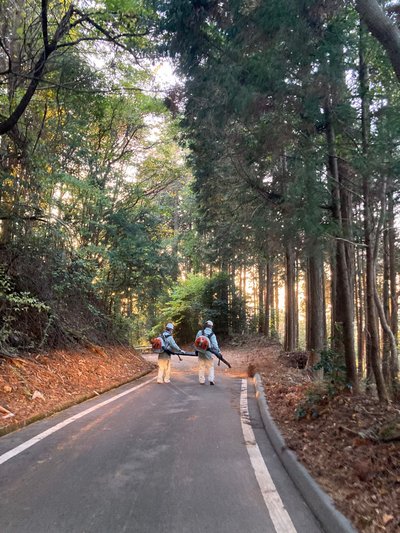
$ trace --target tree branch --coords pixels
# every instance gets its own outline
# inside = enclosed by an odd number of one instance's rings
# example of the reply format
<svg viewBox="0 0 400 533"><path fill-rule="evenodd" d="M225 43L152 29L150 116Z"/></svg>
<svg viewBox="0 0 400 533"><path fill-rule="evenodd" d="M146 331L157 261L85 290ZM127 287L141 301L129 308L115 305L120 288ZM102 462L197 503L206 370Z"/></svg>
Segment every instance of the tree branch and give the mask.
<svg viewBox="0 0 400 533"><path fill-rule="evenodd" d="M385 13L382 8L376 0L356 0L355 5L360 16L367 26L372 35L378 40L386 51L399 81L400 81L400 31L397 27Z"/></svg>
<svg viewBox="0 0 400 533"><path fill-rule="evenodd" d="M104 27L88 14L81 11L72 3L64 14L50 40L48 33L48 0L41 0L41 27L43 41L44 45L30 73L30 82L22 98L8 117L0 121L0 136L10 132L16 125L28 106L39 85L43 80L43 75L50 55L62 48L73 47L83 41L103 40L111 43L131 53L133 52L120 40L126 37L142 37L148 34L148 31L133 33L117 33ZM85 23L89 25L99 33L99 36L84 36L68 42L62 42L63 38L69 33L71 29L79 25L85 26ZM7 53L2 42L0 40L0 46ZM2 74L8 74L12 71L10 68ZM72 20L73 15L78 15L78 19Z"/></svg>
<svg viewBox="0 0 400 533"><path fill-rule="evenodd" d="M48 9L48 4L47 0L42 0L41 18L42 28L42 32L44 45L44 49L47 50L49 46L48 35L48 19L47 15Z"/></svg>
<svg viewBox="0 0 400 533"><path fill-rule="evenodd" d="M42 78L47 61L49 57L55 50L58 42L69 30L69 22L73 13L73 4L72 4L61 20L51 41L41 52L34 66L31 81L25 93L16 107L7 119L0 123L0 135L7 133L16 125L29 104ZM47 9L47 1L42 1L42 9Z"/></svg>

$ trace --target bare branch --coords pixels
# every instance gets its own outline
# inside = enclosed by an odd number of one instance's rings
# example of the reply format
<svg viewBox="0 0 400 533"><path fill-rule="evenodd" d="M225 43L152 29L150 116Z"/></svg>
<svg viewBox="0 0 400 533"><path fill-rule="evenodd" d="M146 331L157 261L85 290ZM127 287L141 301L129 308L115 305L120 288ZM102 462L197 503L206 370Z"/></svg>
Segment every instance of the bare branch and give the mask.
<svg viewBox="0 0 400 533"><path fill-rule="evenodd" d="M42 31L44 46L45 50L47 50L49 46L48 35L48 15L47 17L48 9L48 4L47 0L42 0L41 20L42 24Z"/></svg>

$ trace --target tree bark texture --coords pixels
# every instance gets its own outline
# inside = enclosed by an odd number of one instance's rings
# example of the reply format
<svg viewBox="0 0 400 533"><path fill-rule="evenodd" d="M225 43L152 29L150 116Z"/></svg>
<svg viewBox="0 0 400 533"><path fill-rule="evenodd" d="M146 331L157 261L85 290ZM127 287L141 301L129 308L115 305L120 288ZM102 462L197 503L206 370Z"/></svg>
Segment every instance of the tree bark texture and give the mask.
<svg viewBox="0 0 400 533"><path fill-rule="evenodd" d="M389 249L388 228L386 223L383 235L383 279L382 302L383 312L387 323L390 324L390 311L389 288L390 281L389 262ZM391 357L390 342L388 333L383 328L383 345L382 368L384 379L387 386L391 387L391 380L390 363Z"/></svg>
<svg viewBox="0 0 400 533"><path fill-rule="evenodd" d="M335 326L333 347L339 351L342 344L343 346L347 380L354 390L358 390L358 384L355 360L353 315L354 311L352 285L349 276L349 270L352 270L348 262L344 240L340 237L336 239L336 270L335 314L334 321ZM341 200L341 185L336 150L336 138L331 115L330 102L327 102L325 109L328 156L328 164L333 183L332 193L333 207L333 214L339 229L343 231Z"/></svg>
<svg viewBox="0 0 400 533"><path fill-rule="evenodd" d="M365 28L362 20L360 27L359 66L359 86L361 102L361 126L362 152L365 160L362 179L363 189L364 224L364 240L366 247L366 349L371 365L377 389L377 393L380 401L387 402L388 397L381 367L379 344L379 336L377 316L377 302L378 296L376 290L376 270L375 243L373 237L373 214L371 206L370 178L367 163L369 148L370 126L370 105L368 65L365 59Z"/></svg>
<svg viewBox="0 0 400 533"><path fill-rule="evenodd" d="M268 258L266 266L266 284L265 303L264 326L264 333L267 337L271 337L271 329L275 329L275 322L273 319L273 270L272 262Z"/></svg>
<svg viewBox="0 0 400 533"><path fill-rule="evenodd" d="M358 373L360 377L363 375L364 367L364 322L363 318L364 312L364 299L362 277L363 279L362 258L362 251L358 248L356 251L357 272L356 277L357 282L356 287L356 303L357 315L356 319L357 323L357 363Z"/></svg>
<svg viewBox="0 0 400 533"><path fill-rule="evenodd" d="M280 319L279 296L279 285L278 276L275 276L274 282L273 283L274 303L273 307L274 311L274 327L276 332L280 332Z"/></svg>
<svg viewBox="0 0 400 533"><path fill-rule="evenodd" d="M295 279L296 275L295 268L295 255L292 243L287 242L286 247L286 280L285 303L285 351L291 352L295 350L296 344L296 324L295 317L296 313L295 298Z"/></svg>
<svg viewBox="0 0 400 533"><path fill-rule="evenodd" d="M258 333L265 333L264 329L265 325L265 310L264 303L266 290L265 289L265 268L263 262L259 259L258 268Z"/></svg>
<svg viewBox="0 0 400 533"><path fill-rule="evenodd" d="M314 367L321 359L321 352L326 344L325 331L326 331L324 305L324 286L323 263L322 251L318 245L315 245L307 261L307 296L306 305L307 327L307 344L308 360L307 365L312 369L314 379L323 379L323 370L314 371Z"/></svg>

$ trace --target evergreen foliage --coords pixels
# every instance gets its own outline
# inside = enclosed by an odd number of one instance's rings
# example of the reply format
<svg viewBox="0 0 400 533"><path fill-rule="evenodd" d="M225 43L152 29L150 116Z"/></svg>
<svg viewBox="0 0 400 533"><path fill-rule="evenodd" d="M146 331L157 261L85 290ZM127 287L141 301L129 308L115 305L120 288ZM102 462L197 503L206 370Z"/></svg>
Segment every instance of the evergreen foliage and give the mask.
<svg viewBox="0 0 400 533"><path fill-rule="evenodd" d="M264 299L262 276L267 264L283 264L286 289L285 332L287 341L296 342L299 300L295 285L304 276L306 286L307 347L320 354L327 342L325 320L324 261L331 266L331 293L329 298L333 348L345 356L347 379L356 388L354 341L355 244L374 248L376 260L383 245L379 238L385 216L388 186L392 200L398 189L397 171L392 165L399 157L391 141L398 138L398 85L388 61L377 43L368 34L364 39L355 8L340 1L327 3L320 0L300 2L292 0L262 2L169 0L158 5L163 13L161 35L185 78L185 114L183 122L195 179L194 190L200 209L197 228L205 247L203 270L214 269L229 273L246 298L246 274L257 268L261 289L258 296L259 323L262 330ZM386 297L386 319L398 320L392 292L392 304ZM371 360L379 390L379 364L374 354ZM362 80L364 55L367 62L368 75L367 86ZM379 290L367 304L378 309ZM359 289L359 307L356 311L361 317L363 291ZM386 128L388 109L392 126ZM398 290L392 276L392 291ZM367 101L368 117L363 107ZM311 326L318 318L318 328ZM365 230L368 221L372 230Z"/></svg>
<svg viewBox="0 0 400 533"><path fill-rule="evenodd" d="M304 339L305 349L323 359L329 349L345 361L347 382L357 387L355 347L359 374L374 375L381 400L387 399L384 380L395 391L398 371L398 243L396 239L399 196L400 93L398 81L383 47L360 22L357 9L370 3L315 0L244 1L230 0L107 1L96 3L85 26L79 8L35 2L13 4L7 0L0 5L4 19L0 65L0 258L2 269L0 317L4 320L0 340L3 351L71 341L143 340L154 325L158 329L171 320L176 322L181 341L190 341L204 318L214 319L219 335L253 330L270 335L279 332L287 350L292 350ZM161 54L172 57L184 81L167 94L154 92L151 60ZM39 327L30 333L23 326L34 319Z"/></svg>

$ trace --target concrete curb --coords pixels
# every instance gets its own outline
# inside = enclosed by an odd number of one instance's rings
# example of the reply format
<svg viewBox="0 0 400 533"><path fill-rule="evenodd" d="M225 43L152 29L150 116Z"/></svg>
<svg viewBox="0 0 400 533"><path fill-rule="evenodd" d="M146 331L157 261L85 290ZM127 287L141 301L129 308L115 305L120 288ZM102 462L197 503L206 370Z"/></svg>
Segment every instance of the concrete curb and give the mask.
<svg viewBox="0 0 400 533"><path fill-rule="evenodd" d="M265 429L268 437L279 458L292 480L315 515L321 524L326 533L357 533L350 521L335 508L333 500L326 494L312 477L306 469L298 460L295 454L287 448L286 444L269 411L260 375L256 374L254 377L254 383L256 391L256 397Z"/></svg>

